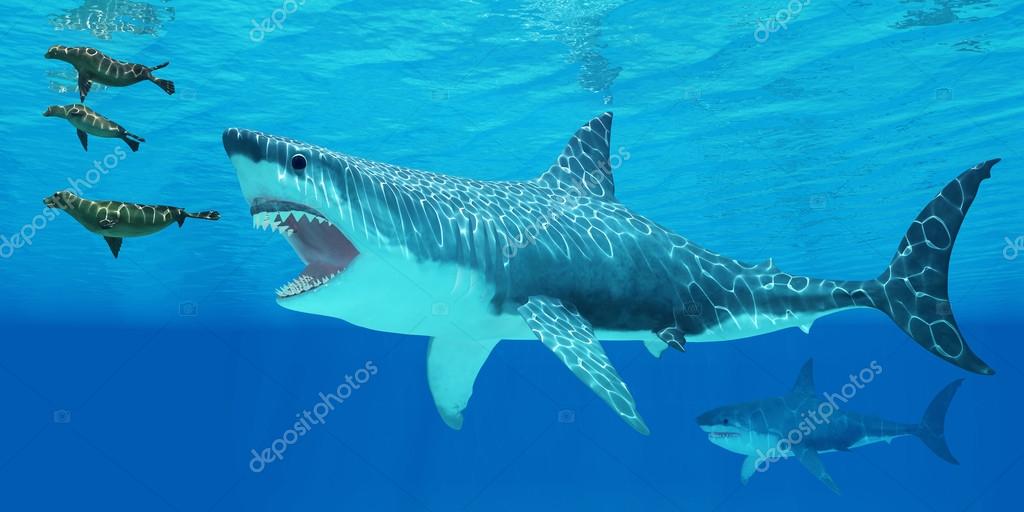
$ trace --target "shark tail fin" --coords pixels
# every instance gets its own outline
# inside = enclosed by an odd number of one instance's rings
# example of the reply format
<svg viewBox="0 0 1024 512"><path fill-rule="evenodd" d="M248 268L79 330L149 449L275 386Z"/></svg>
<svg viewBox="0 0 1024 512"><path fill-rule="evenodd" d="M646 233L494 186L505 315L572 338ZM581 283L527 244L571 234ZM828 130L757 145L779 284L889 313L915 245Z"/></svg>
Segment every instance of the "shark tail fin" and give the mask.
<svg viewBox="0 0 1024 512"><path fill-rule="evenodd" d="M935 396L925 412L921 422L914 433L940 458L952 464L960 464L951 453L944 436L945 418L952 399L964 379L958 379L946 386Z"/></svg>
<svg viewBox="0 0 1024 512"><path fill-rule="evenodd" d="M942 190L919 214L908 229L887 269L877 279L877 283L871 283L877 292L872 294L875 307L886 313L906 333L928 351L957 366L976 373L990 375L996 373L970 349L957 325L950 306L948 291L949 264L954 242L966 215L976 196L981 182L990 177L990 169L1001 160L992 159L967 170L945 186Z"/></svg>

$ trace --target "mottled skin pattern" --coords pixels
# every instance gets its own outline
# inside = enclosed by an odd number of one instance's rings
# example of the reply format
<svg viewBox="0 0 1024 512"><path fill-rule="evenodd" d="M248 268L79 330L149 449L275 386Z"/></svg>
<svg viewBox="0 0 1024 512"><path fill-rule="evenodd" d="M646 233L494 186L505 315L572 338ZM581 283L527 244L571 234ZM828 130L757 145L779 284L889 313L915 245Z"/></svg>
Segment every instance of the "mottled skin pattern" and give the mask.
<svg viewBox="0 0 1024 512"><path fill-rule="evenodd" d="M948 303L946 283L951 243L981 182L998 159L972 168L949 184L916 219L890 266L878 280L852 281L812 278L783 272L769 261L755 266L716 254L630 210L615 199L611 176L594 171L607 163L611 113L595 119L577 133L555 165L538 180L489 182L414 170L357 158L289 139L243 130L229 130L224 137L229 151L251 151L245 140L259 140L260 152L247 155L255 161L271 158L287 169L294 154L303 154L312 165L302 171L289 170L297 185L305 188L322 209L342 209L348 224L341 229L376 234L377 244L402 244L416 259L452 261L481 270L497 289L492 301L495 311L514 311L534 295L552 296L574 305L595 328L611 330L678 333L731 339L733 331L756 333L755 324L805 318L808 325L817 314L855 306L877 308L889 314L919 343L946 360L975 372L992 372L969 349L956 329ZM512 258L504 248L510 245L520 247Z"/></svg>
<svg viewBox="0 0 1024 512"><path fill-rule="evenodd" d="M264 215L264 226L288 211L310 212L336 230L360 253L389 254L389 264L374 267L383 281L400 265L440 295L467 282L486 281L485 316L472 309L474 333L390 331L433 336L428 362L432 393L445 421L457 429L471 390L451 391L470 384L496 340L519 337L523 321L569 368L638 431L647 432L627 389L606 357L598 339L658 339L680 351L686 341L721 341L748 337L788 327L808 328L817 317L852 307L873 307L886 313L917 342L946 361L980 374L993 371L970 351L955 324L948 301L947 276L952 243L979 186L997 160L990 160L964 172L927 205L910 227L895 257L878 279L855 281L813 278L783 272L771 263L749 264L714 253L636 213L617 200L611 169L610 133L612 114L606 113L587 123L572 137L555 163L537 179L517 181L481 181L410 169L349 156L295 140L242 129L226 129L222 139L255 216ZM305 301L298 310L336 316L360 325L399 325L372 318L367 322L336 312L339 307L368 318L374 316L331 291ZM295 301L352 275L329 265L330 275L305 277L280 298ZM453 337L476 338L475 355L447 365L430 360L433 356L458 359ZM383 312L394 308L397 297L381 297L372 305ZM447 372L462 377L451 383L439 377ZM415 317L421 309L414 304L403 311ZM377 281L362 280L360 286L379 287ZM512 325L505 321L511 317L522 317ZM341 259L346 267L351 254Z"/></svg>
<svg viewBox="0 0 1024 512"><path fill-rule="evenodd" d="M96 49L87 47L71 47L56 45L49 48L45 54L45 58L62 60L73 65L78 73L78 83L81 101L85 100L93 81L109 86L121 87L135 84L142 81L151 81L163 89L168 94L173 94L175 90L173 82L157 78L151 73L166 66L168 62L152 67L115 60Z"/></svg>
<svg viewBox="0 0 1024 512"><path fill-rule="evenodd" d="M944 437L945 416L951 401L963 379L954 381L938 393L918 424L901 423L850 411L847 404L865 384L860 380L854 388L855 375L851 375L850 392L816 393L813 380L813 363L810 359L804 366L791 392L781 396L717 408L698 416L697 423L707 433L711 442L728 450L754 458L746 463L741 477L744 483L754 474L750 471L762 472L779 459L794 457L801 462L818 478L838 494L838 489L816 455L820 453L846 451L869 444L884 442L909 435L918 437L940 458L953 464L959 464L949 450ZM864 372L881 373L881 367L874 363L874 368L865 368Z"/></svg>
<svg viewBox="0 0 1024 512"><path fill-rule="evenodd" d="M68 120L76 129L84 149L88 150L87 138L86 134L109 138L120 138L134 151L138 150L139 142L145 142L143 138L128 131L120 125L106 118L83 104L75 104L62 106L49 106L43 115L47 117L58 117Z"/></svg>
<svg viewBox="0 0 1024 512"><path fill-rule="evenodd" d="M175 223L181 226L188 217L209 220L217 220L221 217L217 211L188 212L181 208L169 206L139 204L115 201L93 201L78 196L68 191L63 191L44 198L43 202L47 207L58 208L67 212L89 231L107 238L115 257L120 247L121 238L145 236L156 233Z"/></svg>

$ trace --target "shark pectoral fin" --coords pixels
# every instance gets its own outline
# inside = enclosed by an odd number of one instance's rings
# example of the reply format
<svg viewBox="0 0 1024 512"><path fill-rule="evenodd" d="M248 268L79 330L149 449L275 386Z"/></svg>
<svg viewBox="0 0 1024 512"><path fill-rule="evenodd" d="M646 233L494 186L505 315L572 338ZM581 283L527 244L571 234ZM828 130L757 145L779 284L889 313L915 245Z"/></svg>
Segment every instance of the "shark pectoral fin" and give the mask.
<svg viewBox="0 0 1024 512"><path fill-rule="evenodd" d="M749 455L744 460L741 466L741 472L740 477L741 481L744 485L748 483L751 477L756 473L758 461L759 461L758 456L754 455Z"/></svg>
<svg viewBox="0 0 1024 512"><path fill-rule="evenodd" d="M427 372L429 387L437 408L442 418L449 427L459 430L463 422L462 411L466 408L472 393L474 383L480 369L499 340L467 340L463 338L442 337L432 337L428 345L427 364Z"/></svg>
<svg viewBox="0 0 1024 512"><path fill-rule="evenodd" d="M123 239L119 237L104 237L115 259L117 258L122 244Z"/></svg>
<svg viewBox="0 0 1024 512"><path fill-rule="evenodd" d="M88 151L88 137L87 133L79 129L77 132L78 137L84 150Z"/></svg>
<svg viewBox="0 0 1024 512"><path fill-rule="evenodd" d="M573 373L619 414L622 419L639 432L645 435L649 434L649 430L638 413L633 398L606 355L588 321L580 315L574 306L546 296L532 296L518 310L534 334L565 363Z"/></svg>
<svg viewBox="0 0 1024 512"><path fill-rule="evenodd" d="M677 327L673 326L661 330L656 335L669 346L681 352L686 352L684 347L686 342L683 331Z"/></svg>
<svg viewBox="0 0 1024 512"><path fill-rule="evenodd" d="M653 338L643 340L644 345L647 350L651 353L653 357L660 358L661 354L668 348L668 345L661 340Z"/></svg>
<svg viewBox="0 0 1024 512"><path fill-rule="evenodd" d="M801 464L813 475L823 483L831 490L838 495L841 494L838 487L826 470L817 451L811 448L801 445L794 445L793 450Z"/></svg>

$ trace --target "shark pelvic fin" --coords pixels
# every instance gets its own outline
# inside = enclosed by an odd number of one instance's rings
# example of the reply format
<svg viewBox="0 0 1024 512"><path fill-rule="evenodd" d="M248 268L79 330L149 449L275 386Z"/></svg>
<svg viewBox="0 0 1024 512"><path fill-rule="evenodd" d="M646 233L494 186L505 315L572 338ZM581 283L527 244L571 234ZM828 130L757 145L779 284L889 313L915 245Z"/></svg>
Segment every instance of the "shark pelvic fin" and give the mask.
<svg viewBox="0 0 1024 512"><path fill-rule="evenodd" d="M605 353L588 321L580 315L574 306L546 296L531 296L527 302L517 309L535 335L565 363L573 373L619 414L622 419L639 432L646 436L650 431L638 413L632 396Z"/></svg>
<svg viewBox="0 0 1024 512"><path fill-rule="evenodd" d="M793 450L798 459L805 468L837 495L841 494L837 485L828 473L823 464L817 451L812 448L799 444L793 446Z"/></svg>
<svg viewBox="0 0 1024 512"><path fill-rule="evenodd" d="M427 372L429 387L439 413L448 426L457 430L461 429L463 421L462 412L467 406L473 390L473 386L480 369L499 340L467 340L462 338L442 337L434 337L429 341L427 359Z"/></svg>
<svg viewBox="0 0 1024 512"><path fill-rule="evenodd" d="M613 114L607 111L580 128L568 142L565 148L556 161L540 178L540 182L552 188L566 191L578 197L582 195L614 201L614 185L610 160L610 134ZM628 154L618 158L628 158Z"/></svg>
<svg viewBox="0 0 1024 512"><path fill-rule="evenodd" d="M663 352L668 348L668 344L659 339L653 338L648 339L644 339L643 342L646 349L650 352L652 356L656 358L660 358Z"/></svg>
<svg viewBox="0 0 1024 512"><path fill-rule="evenodd" d="M801 369L791 390L791 393L802 395L811 395L815 394L815 386L813 376L813 358L807 360Z"/></svg>
<svg viewBox="0 0 1024 512"><path fill-rule="evenodd" d="M759 456L753 455L748 455L744 460L741 466L741 472L740 476L741 482L745 485L749 482L750 478L756 473Z"/></svg>

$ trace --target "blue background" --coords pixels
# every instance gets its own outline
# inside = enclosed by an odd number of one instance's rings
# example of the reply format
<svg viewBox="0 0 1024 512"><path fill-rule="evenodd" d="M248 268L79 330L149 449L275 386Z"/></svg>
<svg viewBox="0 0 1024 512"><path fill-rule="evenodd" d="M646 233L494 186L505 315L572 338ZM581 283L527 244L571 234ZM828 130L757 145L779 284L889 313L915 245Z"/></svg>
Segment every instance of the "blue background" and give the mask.
<svg viewBox="0 0 1024 512"><path fill-rule="evenodd" d="M103 242L63 215L32 233L31 242L0 261L3 329L0 338L0 510L748 510L754 507L845 510L978 510L1007 508L1020 501L1013 484L1024 478L1024 447L1019 443L1024 356L1020 343L1024 258L1004 258L1006 243L1024 235L1022 153L1024 3L1007 1L810 1L774 32L754 32L787 5L781 1L683 3L594 1L404 3L307 1L256 43L252 23L273 16L282 2L108 1L7 4L0 31L5 41L0 155L7 166L0 197L0 234L10 239L43 212L42 198L80 178L121 142L94 138L85 154L68 124L40 116L47 105L77 102L70 65L41 58L51 44L95 46L120 59L151 64L172 61L158 76L176 81L178 93L169 97L150 84L91 92L89 105L148 140L83 192L88 197L221 210L223 218L128 241L115 261ZM698 345L654 360L639 343L606 343L606 350L633 393L653 434L641 437L616 417L538 342L500 343L478 378L462 431L449 430L438 418L425 382L425 339L365 331L336 320L292 313L275 305L272 291L301 270L293 251L271 234L255 231L219 137L228 125L260 129L381 161L484 179L531 179L548 166L574 129L609 108L616 113L612 144L631 156L616 173L618 197L635 210L718 252L752 262L772 257L782 269L806 275L855 279L878 275L915 214L949 180L974 163L1002 156L963 226L952 263L951 295L959 323L973 349L999 372L993 377L972 376L929 355L875 311L853 311L818 321L809 336L793 329L738 342ZM961 466L946 465L913 438L822 458L844 494L837 497L795 463L782 463L740 485L740 457L709 444L693 418L709 408L785 392L806 357L815 357L818 390L837 392L850 375L876 360L885 370L850 402L850 410L916 422L935 392L954 378L967 378L950 409L946 437ZM250 450L268 448L295 420L369 360L380 371L261 474L249 471Z"/></svg>

